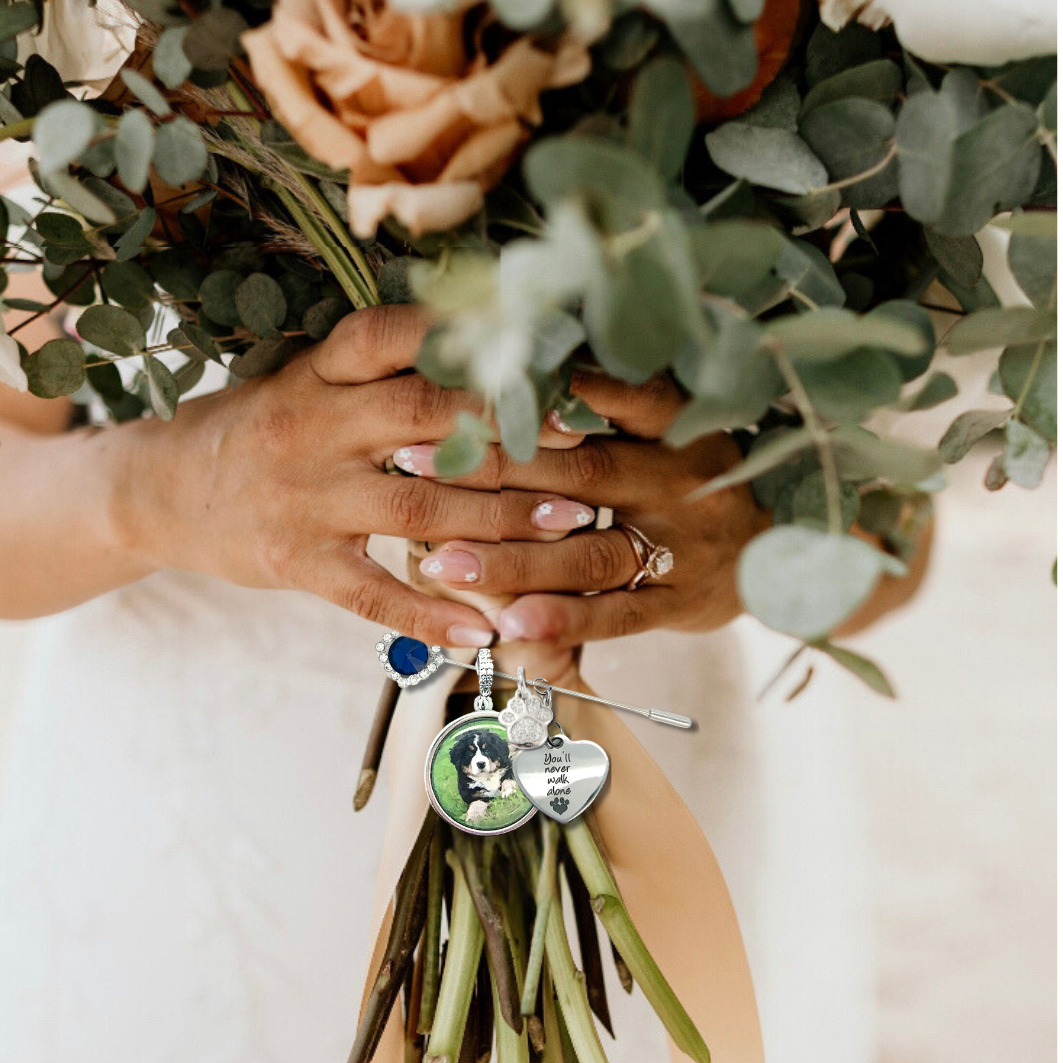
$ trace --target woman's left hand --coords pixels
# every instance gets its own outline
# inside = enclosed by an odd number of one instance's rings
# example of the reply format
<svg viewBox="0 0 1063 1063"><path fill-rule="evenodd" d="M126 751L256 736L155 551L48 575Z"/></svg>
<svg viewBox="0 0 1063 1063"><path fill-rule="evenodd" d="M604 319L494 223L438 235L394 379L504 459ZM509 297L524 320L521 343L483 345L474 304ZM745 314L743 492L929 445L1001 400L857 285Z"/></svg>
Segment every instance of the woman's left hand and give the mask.
<svg viewBox="0 0 1063 1063"><path fill-rule="evenodd" d="M724 625L742 612L735 577L738 555L746 543L771 522L744 484L691 501L690 493L741 460L734 440L721 432L677 451L658 441L684 400L669 381L656 381L637 389L596 374L579 374L572 387L587 403L625 433L627 438L590 437L571 450L541 451L530 464L511 463L497 446L472 479L503 484L502 488L562 496L614 511L614 528L586 530L554 543L449 541L421 563L422 573L449 585L520 596L500 612L496 626L506 641L543 641L571 645L659 628L706 630ZM672 553L672 569L660 578L647 579L633 591L625 589L641 567L633 544L619 524L629 524Z"/></svg>

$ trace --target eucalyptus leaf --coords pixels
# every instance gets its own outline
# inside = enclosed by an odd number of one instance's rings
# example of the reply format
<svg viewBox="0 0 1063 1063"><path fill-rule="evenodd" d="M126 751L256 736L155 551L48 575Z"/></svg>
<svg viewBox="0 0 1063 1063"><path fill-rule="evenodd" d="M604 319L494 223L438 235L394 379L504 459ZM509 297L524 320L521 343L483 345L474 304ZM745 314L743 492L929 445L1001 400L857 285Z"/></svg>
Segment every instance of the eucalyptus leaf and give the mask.
<svg viewBox="0 0 1063 1063"><path fill-rule="evenodd" d="M787 244L785 237L775 228L765 223L735 219L709 223L690 231L689 236L701 287L705 290L736 300L748 309L754 309L752 302L766 290L776 291L780 285L774 270Z"/></svg>
<svg viewBox="0 0 1063 1063"><path fill-rule="evenodd" d="M123 183L131 192L141 193L147 184L154 147L154 131L151 121L142 110L133 109L125 112L119 120L114 146L116 164Z"/></svg>
<svg viewBox="0 0 1063 1063"><path fill-rule="evenodd" d="M244 353L231 362L229 368L233 375L244 379L273 373L283 365L298 351L300 344L297 339L284 336L279 332L259 340Z"/></svg>
<svg viewBox="0 0 1063 1063"><path fill-rule="evenodd" d="M301 323L303 329L312 340L319 341L325 339L342 319L351 313L351 305L345 298L329 297L315 303L304 313Z"/></svg>
<svg viewBox="0 0 1063 1063"><path fill-rule="evenodd" d="M190 300L199 298L199 292L206 276L204 269L187 251L175 248L163 251L152 256L147 263L148 268L159 287L177 299Z"/></svg>
<svg viewBox="0 0 1063 1063"><path fill-rule="evenodd" d="M724 171L757 185L799 195L818 189L828 183L828 171L801 137L784 129L749 126L739 122L729 122L706 135L705 142L713 162Z"/></svg>
<svg viewBox="0 0 1063 1063"><path fill-rule="evenodd" d="M507 453L516 461L525 462L532 460L536 452L539 429L542 422L542 411L534 387L526 377L518 377L501 389L496 413L501 441Z"/></svg>
<svg viewBox="0 0 1063 1063"><path fill-rule="evenodd" d="M260 338L269 335L283 325L287 311L287 304L282 290L277 282L265 273L254 273L239 284L234 291L234 301L241 323Z"/></svg>
<svg viewBox="0 0 1063 1063"><path fill-rule="evenodd" d="M919 390L898 404L900 410L913 412L931 409L955 397L958 393L958 388L954 379L946 373L934 372Z"/></svg>
<svg viewBox="0 0 1063 1063"><path fill-rule="evenodd" d="M178 383L170 369L156 357L145 355L144 360L144 367L147 384L147 392L151 407L157 416L163 420L172 420L176 411L180 392Z"/></svg>
<svg viewBox="0 0 1063 1063"><path fill-rule="evenodd" d="M638 224L647 211L664 209L666 201L663 183L656 171L633 149L603 139L582 137L548 138L533 146L524 157L524 173L530 191L540 202L550 205L570 196L584 196L601 214L603 224L612 231L622 231Z"/></svg>
<svg viewBox="0 0 1063 1063"><path fill-rule="evenodd" d="M1050 444L1032 429L1019 421L1009 420L1005 427L1005 448L1003 454L1004 470L1009 480L1021 487L1032 490L1040 485L1051 454Z"/></svg>
<svg viewBox="0 0 1063 1063"><path fill-rule="evenodd" d="M1015 344L1036 342L1055 333L1055 315L1045 310L1028 307L996 307L978 311L961 318L944 337L943 346L950 355L962 355Z"/></svg>
<svg viewBox="0 0 1063 1063"><path fill-rule="evenodd" d="M205 277L200 286L198 294L204 310L213 321L231 327L236 327L242 325L242 318L236 300L236 291L244 279L236 270L222 269L213 271Z"/></svg>
<svg viewBox="0 0 1063 1063"><path fill-rule="evenodd" d="M158 117L163 117L172 113L169 105L161 93L152 83L149 79L135 70L125 66L121 71L120 75L131 93L135 96L150 110Z"/></svg>
<svg viewBox="0 0 1063 1063"><path fill-rule="evenodd" d="M73 394L85 383L85 353L80 344L70 340L55 339L47 342L27 360L26 371L30 391L35 395L45 398L56 398Z"/></svg>
<svg viewBox="0 0 1063 1063"><path fill-rule="evenodd" d="M866 173L871 174L863 180L842 189L843 202L856 209L879 208L897 195L898 160L889 157L893 149L894 120L890 110L882 104L869 99L849 98L826 103L813 110L800 123L800 134L827 167L831 181L847 180Z"/></svg>
<svg viewBox="0 0 1063 1063"><path fill-rule="evenodd" d="M797 481L789 501L790 517L793 522L806 524L824 529L828 526L829 516L828 496L825 477L821 470L817 470ZM856 520L860 509L860 493L852 483L843 482L838 485L839 489L842 527L848 530Z"/></svg>
<svg viewBox="0 0 1063 1063"><path fill-rule="evenodd" d="M207 168L208 158L207 149L200 131L196 125L182 114L172 120L160 125L156 132L154 159L155 168L162 179L173 186L179 186L199 178ZM197 26L202 19L192 25Z"/></svg>
<svg viewBox="0 0 1063 1063"><path fill-rule="evenodd" d="M915 485L923 483L941 468L941 460L937 452L892 439L883 438L863 428L851 425L844 425L830 431L829 441L839 473L845 479L856 481L880 478L894 483Z"/></svg>
<svg viewBox="0 0 1063 1063"><path fill-rule="evenodd" d="M752 82L757 72L758 56L755 34L752 26L736 19L726 0L707 0L692 9L683 5L659 4L657 12L703 82L717 96L726 97L738 93Z"/></svg>
<svg viewBox="0 0 1063 1063"><path fill-rule="evenodd" d="M1034 190L1040 167L1040 148L1035 138L1037 122L1033 109L1022 103L1009 104L981 115L977 82L970 71L953 71L946 75L940 92L926 92L906 99L897 121L897 139L900 150L900 195L905 208L915 219L931 225L945 235L960 236L976 233L996 212L1022 204Z"/></svg>
<svg viewBox="0 0 1063 1063"><path fill-rule="evenodd" d="M829 420L840 422L859 422L865 420L875 409L895 403L900 394L902 378L895 360L882 350L863 348L825 364L818 363L802 364L798 371L809 398L818 413Z"/></svg>
<svg viewBox="0 0 1063 1063"><path fill-rule="evenodd" d="M923 334L911 324L886 315L858 315L844 308L826 307L814 311L773 319L767 326L768 331L793 360L803 362L830 362L860 347L875 347L891 350L903 355L916 355L924 349Z"/></svg>
<svg viewBox="0 0 1063 1063"><path fill-rule="evenodd" d="M951 424L938 444L938 449L944 462L954 464L960 461L977 442L993 431L999 428L1009 419L1011 411L1006 409L996 410L968 410L958 416Z"/></svg>
<svg viewBox="0 0 1063 1063"><path fill-rule="evenodd" d="M128 356L142 351L147 345L145 330L138 318L128 311L118 307L106 305L90 306L78 319L77 330L82 339L108 352L122 356Z"/></svg>
<svg viewBox="0 0 1063 1063"><path fill-rule="evenodd" d="M688 73L683 64L671 57L663 56L652 61L641 70L636 81L629 112L628 140L633 146L668 179L676 177L682 169L694 130L695 116Z"/></svg>
<svg viewBox="0 0 1063 1063"><path fill-rule="evenodd" d="M223 364L220 352L209 334L199 326L191 322L183 322L181 326L170 331L167 336L167 342L174 348L181 351L189 357L199 360L211 360L219 364Z"/></svg>
<svg viewBox="0 0 1063 1063"><path fill-rule="evenodd" d="M890 698L896 698L896 693L888 678L877 664L868 658L853 651L836 645L828 640L822 639L813 643L814 647L826 654L875 692Z"/></svg>
<svg viewBox="0 0 1063 1063"><path fill-rule="evenodd" d="M33 126L34 142L38 151L41 170L48 175L59 173L82 154L101 127L100 119L86 103L65 99L49 104L37 117Z"/></svg>
<svg viewBox="0 0 1063 1063"><path fill-rule="evenodd" d="M1000 380L1005 394L1017 403L1023 400L1019 416L1047 440L1055 440L1057 433L1057 351L1055 342L1011 346L1003 352L999 364Z"/></svg>
<svg viewBox="0 0 1063 1063"><path fill-rule="evenodd" d="M809 84L814 86L847 69L859 66L881 57L883 50L883 41L881 36L852 20L837 32L830 29L821 21L816 24L809 39L805 54L805 73Z"/></svg>
<svg viewBox="0 0 1063 1063"><path fill-rule="evenodd" d="M464 411L458 415L458 424L454 432L441 443L433 458L436 474L442 478L455 478L465 476L475 471L483 460L491 435L490 429L476 417Z"/></svg>
<svg viewBox="0 0 1063 1063"><path fill-rule="evenodd" d="M800 104L800 118L804 118L819 106L842 99L861 98L874 101L891 109L902 88L903 76L900 67L890 59L879 58L841 71L813 86Z"/></svg>
<svg viewBox="0 0 1063 1063"><path fill-rule="evenodd" d="M792 76L784 74L778 77L765 89L757 103L742 115L742 121L749 125L783 129L793 132L797 132L798 118L801 107L801 95Z"/></svg>
<svg viewBox="0 0 1063 1063"><path fill-rule="evenodd" d="M34 28L38 23L38 8L36 4L25 0L21 2L12 3L0 6L0 41L7 41L29 29Z"/></svg>
<svg viewBox="0 0 1063 1063"><path fill-rule="evenodd" d="M197 70L220 73L228 70L231 58L240 52L239 37L249 26L243 16L235 8L218 6L209 9L192 22L183 41L183 51Z"/></svg>
<svg viewBox="0 0 1063 1063"><path fill-rule="evenodd" d="M193 67L184 50L184 40L188 31L188 26L176 26L165 29L161 34L152 55L153 72L168 89L176 89L187 80L192 71Z"/></svg>
<svg viewBox="0 0 1063 1063"><path fill-rule="evenodd" d="M145 269L138 263L132 261L118 262L107 263L102 272L101 281L105 294L116 303L131 310L141 310L149 306L155 299L155 290L153 281Z"/></svg>
<svg viewBox="0 0 1063 1063"><path fill-rule="evenodd" d="M116 257L118 261L126 261L138 256L143 249L146 240L153 230L157 219L156 211L150 207L142 210L134 222L121 236L115 244Z"/></svg>
<svg viewBox="0 0 1063 1063"><path fill-rule="evenodd" d="M117 215L105 199L82 183L63 170L47 174L44 182L50 191L73 209L91 221L107 225L117 221Z"/></svg>
<svg viewBox="0 0 1063 1063"><path fill-rule="evenodd" d="M1056 241L1055 237L1031 236L1013 232L1008 245L1008 263L1013 275L1024 292L1035 305L1043 306L1052 302L1056 292L1056 274L1057 256Z"/></svg>
<svg viewBox="0 0 1063 1063"><path fill-rule="evenodd" d="M867 599L875 588L884 570L885 556L863 541L848 535L831 534L803 525L782 525L764 532L747 545L740 556L738 568L739 591L746 609L770 628L806 640L822 638L855 612Z"/></svg>
<svg viewBox="0 0 1063 1063"><path fill-rule="evenodd" d="M924 231L928 246L935 259L945 269L964 287L973 287L982 276L983 262L983 255L980 244L973 235L957 237L947 236L927 226Z"/></svg>
<svg viewBox="0 0 1063 1063"><path fill-rule="evenodd" d="M818 306L843 306L846 295L830 262L818 248L804 240L790 240L783 249L775 266L776 273L793 289Z"/></svg>
<svg viewBox="0 0 1063 1063"><path fill-rule="evenodd" d="M689 499L694 500L730 487L753 480L783 465L812 446L814 441L811 433L806 427L782 432L762 441L752 449L746 458L727 472L716 477L692 493ZM771 505L770 501L761 504Z"/></svg>

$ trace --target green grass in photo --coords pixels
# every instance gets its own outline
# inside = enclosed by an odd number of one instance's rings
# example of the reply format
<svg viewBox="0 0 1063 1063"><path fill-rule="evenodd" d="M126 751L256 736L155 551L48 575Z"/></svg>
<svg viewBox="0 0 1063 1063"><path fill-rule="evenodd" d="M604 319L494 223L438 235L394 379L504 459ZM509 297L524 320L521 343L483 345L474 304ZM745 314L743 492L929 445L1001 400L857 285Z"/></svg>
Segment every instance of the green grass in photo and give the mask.
<svg viewBox="0 0 1063 1063"><path fill-rule="evenodd" d="M491 731L505 738L505 730L503 726L490 720L475 720L451 733L439 746L434 756L431 771L431 781L434 793L441 807L456 821L465 824L468 807L459 795L457 770L450 760L450 753L455 744L470 730L482 729ZM502 829L520 821L533 806L518 788L509 795L491 800L484 817L468 825L473 829L490 831Z"/></svg>

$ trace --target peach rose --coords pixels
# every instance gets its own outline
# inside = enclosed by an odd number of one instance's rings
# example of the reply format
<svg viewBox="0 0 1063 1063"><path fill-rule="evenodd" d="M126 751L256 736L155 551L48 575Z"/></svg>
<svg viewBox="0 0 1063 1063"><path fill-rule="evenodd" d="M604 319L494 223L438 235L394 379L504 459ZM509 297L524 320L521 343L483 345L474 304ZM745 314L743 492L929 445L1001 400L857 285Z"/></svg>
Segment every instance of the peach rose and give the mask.
<svg viewBox="0 0 1063 1063"><path fill-rule="evenodd" d="M532 126L542 121L538 96L546 89L574 84L589 73L590 59L585 45L565 36L549 46L530 36L512 37L489 53L484 39L507 38L484 3L466 2L445 13L409 14L393 10L382 0L277 0L270 22L242 36L257 81L280 121L310 155L333 168L350 171L349 204L351 230L361 237L371 237L380 221L392 214L414 234L448 229L470 218L482 206L484 193L500 181Z"/></svg>

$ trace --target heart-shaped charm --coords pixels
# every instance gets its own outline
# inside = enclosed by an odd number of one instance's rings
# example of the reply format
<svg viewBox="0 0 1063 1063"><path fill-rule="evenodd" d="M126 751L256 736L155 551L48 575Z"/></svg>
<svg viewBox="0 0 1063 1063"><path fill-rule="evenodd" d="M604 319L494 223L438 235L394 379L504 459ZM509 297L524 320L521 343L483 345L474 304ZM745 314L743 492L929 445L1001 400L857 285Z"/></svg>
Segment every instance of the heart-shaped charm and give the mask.
<svg viewBox="0 0 1063 1063"><path fill-rule="evenodd" d="M609 757L602 747L590 740L571 740L562 733L538 748L521 750L512 756L512 770L518 785L530 802L544 814L563 824L569 823L583 813L592 804L604 785L609 773Z"/></svg>

